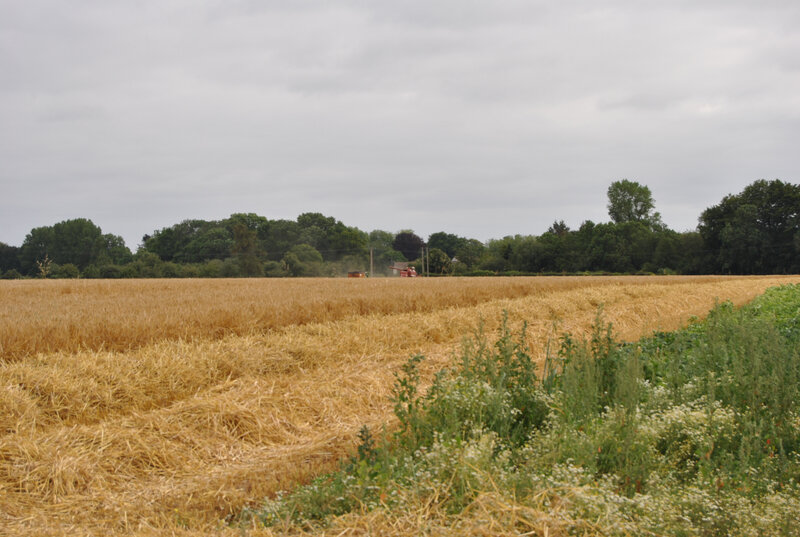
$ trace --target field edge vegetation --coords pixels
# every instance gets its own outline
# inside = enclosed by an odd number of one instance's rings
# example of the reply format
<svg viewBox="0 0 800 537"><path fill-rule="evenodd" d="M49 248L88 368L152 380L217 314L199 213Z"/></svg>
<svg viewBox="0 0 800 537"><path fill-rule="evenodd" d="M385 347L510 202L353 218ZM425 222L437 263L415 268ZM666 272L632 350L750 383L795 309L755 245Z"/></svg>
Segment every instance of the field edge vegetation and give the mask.
<svg viewBox="0 0 800 537"><path fill-rule="evenodd" d="M423 356L412 357L397 375L392 394L397 431L361 429L357 452L337 471L246 511L230 522L240 528L285 534L347 528L410 534L436 529L437 534L538 533L595 535L800 535L795 519L800 511L800 316L800 284L771 288L750 304L738 309L728 302L719 303L705 319L677 332L659 333L634 343L619 343L600 312L586 339L564 334L558 351L549 357L543 370L538 372L525 344L525 333L513 334L504 321L494 342L480 331L448 368L440 370L429 389L422 393L418 368Z"/></svg>

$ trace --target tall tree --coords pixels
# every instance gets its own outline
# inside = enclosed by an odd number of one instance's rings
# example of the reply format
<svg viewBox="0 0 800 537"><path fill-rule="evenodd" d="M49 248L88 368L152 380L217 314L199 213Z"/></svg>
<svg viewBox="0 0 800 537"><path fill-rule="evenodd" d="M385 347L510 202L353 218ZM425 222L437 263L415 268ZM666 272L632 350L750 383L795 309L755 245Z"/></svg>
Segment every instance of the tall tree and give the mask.
<svg viewBox="0 0 800 537"><path fill-rule="evenodd" d="M570 229L568 225L562 220L557 220L559 221L554 221L552 225L548 228L547 233L548 233L562 237L569 233Z"/></svg>
<svg viewBox="0 0 800 537"><path fill-rule="evenodd" d="M221 224L217 225L211 225L199 232L182 248L180 252L174 256L177 261L187 263L195 263L202 262L213 259L223 260L231 256L234 243L232 232L225 226Z"/></svg>
<svg viewBox="0 0 800 537"><path fill-rule="evenodd" d="M102 242L102 250L100 256L102 258L107 258L111 263L119 265L131 262L133 258L130 250L125 244L124 240L121 236L110 234L105 234L101 236Z"/></svg>
<svg viewBox="0 0 800 537"><path fill-rule="evenodd" d="M231 251L236 257L238 261L240 274L248 277L262 275L263 269L258 257L259 251L259 247L257 235L255 230L251 229L244 223L238 221L233 228L233 233L234 245Z"/></svg>
<svg viewBox="0 0 800 537"><path fill-rule="evenodd" d="M216 222L209 222L202 220L195 219L193 220L185 220L172 226L156 231L150 236L145 236L143 247L146 251L157 254L164 261L187 261L185 251L188 245L194 240L206 229L210 226L216 225Z"/></svg>
<svg viewBox="0 0 800 537"><path fill-rule="evenodd" d="M469 239L464 242L455 253L455 257L468 268L474 268L480 261L486 249L483 243L476 239Z"/></svg>
<svg viewBox="0 0 800 537"><path fill-rule="evenodd" d="M297 222L301 229L312 227L316 227L320 229L324 232L328 231L336 225L337 221L334 217L327 217L320 213L303 213L297 217Z"/></svg>
<svg viewBox="0 0 800 537"><path fill-rule="evenodd" d="M50 256L54 262L58 264L73 263L81 269L85 268L97 259L104 246L101 229L90 220L82 218L78 218L57 223L53 226L54 240L51 250Z"/></svg>
<svg viewBox="0 0 800 537"><path fill-rule="evenodd" d="M712 253L712 267L714 271L729 273L779 273L800 271L800 186L778 180L768 181L762 179L754 182L738 194L726 196L720 203L705 210L700 217L698 229L703 239L705 248Z"/></svg>
<svg viewBox="0 0 800 537"><path fill-rule="evenodd" d="M8 245L4 243L0 242L0 274L4 273L11 270L19 270L21 269L19 258L20 248Z"/></svg>
<svg viewBox="0 0 800 537"><path fill-rule="evenodd" d="M309 245L305 244L299 244L291 248L282 259L283 264L287 273L292 276L320 276L323 272L323 257L316 249Z"/></svg>
<svg viewBox="0 0 800 537"><path fill-rule="evenodd" d="M527 236L516 235L513 246L513 250L509 259L509 270L525 272L532 272L536 270L536 264L539 246L537 237L529 235Z"/></svg>
<svg viewBox="0 0 800 537"><path fill-rule="evenodd" d="M276 260L280 260L288 251L293 246L299 243L301 232L300 226L295 221L289 220L281 219L279 220L271 220L267 228L260 236L262 242L262 246L268 254L269 259Z"/></svg>
<svg viewBox="0 0 800 537"><path fill-rule="evenodd" d="M111 235L104 236L101 229L90 220L83 218L61 221L54 225L32 229L23 243L20 253L20 260L24 271L30 274L36 273L36 262L46 258L59 265L70 263L82 270L94 263L113 260L113 255L125 259L127 250L121 238Z"/></svg>
<svg viewBox="0 0 800 537"><path fill-rule="evenodd" d="M345 226L342 222L338 221L328 232L328 255L330 260L339 260L346 257L353 258L358 258L365 261L368 257L368 251L369 238L368 234L354 227Z"/></svg>
<svg viewBox="0 0 800 537"><path fill-rule="evenodd" d="M607 190L609 215L614 223L635 222L641 222L653 225L661 225L661 219L659 213L653 211L654 203L651 191L648 187L637 182L624 179L612 183Z"/></svg>
<svg viewBox="0 0 800 537"><path fill-rule="evenodd" d="M19 255L22 271L29 275L34 275L37 269L36 262L42 260L47 256L49 257L54 240L53 230L52 226L44 226L33 228L26 236L21 246Z"/></svg>
<svg viewBox="0 0 800 537"><path fill-rule="evenodd" d="M411 230L404 230L397 234L393 242L393 248L403 254L406 260L410 261L418 258L424 245L424 241Z"/></svg>
<svg viewBox="0 0 800 537"><path fill-rule="evenodd" d="M428 260L430 267L430 272L434 274L447 274L452 270L451 259L447 253L438 248L431 248L428 254Z"/></svg>
<svg viewBox="0 0 800 537"><path fill-rule="evenodd" d="M391 232L380 230L374 230L369 233L369 238L368 247L373 250L373 256L374 266L376 273L387 274L391 265L395 262L404 258L403 254L395 250L393 246L395 235Z"/></svg>
<svg viewBox="0 0 800 537"><path fill-rule="evenodd" d="M444 232L438 232L430 235L428 239L428 246L431 250L437 248L445 252L450 259L455 256L457 251L467 242L467 239L456 235Z"/></svg>
<svg viewBox="0 0 800 537"><path fill-rule="evenodd" d="M491 239L487 244L481 262L480 268L497 272L503 272L509 270L516 270L512 265L512 259L515 247L523 237L517 234L516 236L506 236L501 239Z"/></svg>

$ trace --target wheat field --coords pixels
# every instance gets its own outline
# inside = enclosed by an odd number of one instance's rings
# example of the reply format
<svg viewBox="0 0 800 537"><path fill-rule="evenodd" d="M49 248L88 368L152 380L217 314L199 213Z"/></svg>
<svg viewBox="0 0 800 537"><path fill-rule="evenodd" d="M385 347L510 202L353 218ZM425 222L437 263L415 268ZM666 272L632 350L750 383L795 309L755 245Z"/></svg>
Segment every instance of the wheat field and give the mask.
<svg viewBox="0 0 800 537"><path fill-rule="evenodd" d="M295 325L333 321L355 316L435 311L445 307L474 306L492 299L515 298L583 287L589 282L594 286L617 286L651 279L639 277L615 278L542 277L538 278L378 279L361 280L343 279L229 279L211 280L185 279L146 280L21 280L0 282L0 357L10 360L39 352L91 350L127 350L167 339L218 339L230 335L244 335ZM659 282L682 281L677 277L660 277ZM713 276L695 281L723 281Z"/></svg>
<svg viewBox="0 0 800 537"><path fill-rule="evenodd" d="M800 282L800 277L558 277L550 278L488 278L337 280L0 281L0 535L239 535L223 521L243 507L332 468L350 451L360 425L390 423L393 374L413 352L427 355L422 369L428 376L442 366L482 319L487 333L496 330L504 310L515 327L527 321L530 350L540 359L548 342L563 331L587 331L600 305L620 336L632 340L655 329L673 329L708 311L717 299L743 304L773 285Z"/></svg>

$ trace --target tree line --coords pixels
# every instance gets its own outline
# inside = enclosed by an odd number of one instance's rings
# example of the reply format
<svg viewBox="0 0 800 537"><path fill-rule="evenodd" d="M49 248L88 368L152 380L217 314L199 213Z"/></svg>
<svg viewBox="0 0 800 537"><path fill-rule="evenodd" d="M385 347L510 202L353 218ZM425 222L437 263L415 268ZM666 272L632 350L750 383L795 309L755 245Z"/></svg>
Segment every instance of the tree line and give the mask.
<svg viewBox="0 0 800 537"><path fill-rule="evenodd" d="M727 196L701 213L696 231L673 232L662 221L648 187L625 179L613 182L608 189L609 222L596 223L587 220L574 230L558 219L541 235L514 235L482 242L443 231L431 234L426 241L410 230L366 232L319 213L303 213L295 220L271 219L252 213L236 213L223 220L187 220L144 236L135 254L120 236L105 233L89 219L79 218L32 229L20 247L0 243L0 275L4 278L39 277L73 278L334 276L368 269L371 251L376 273L386 275L394 262L407 261L436 275L462 275L576 273L742 274L800 273L800 186L778 180L757 180L740 193Z"/></svg>

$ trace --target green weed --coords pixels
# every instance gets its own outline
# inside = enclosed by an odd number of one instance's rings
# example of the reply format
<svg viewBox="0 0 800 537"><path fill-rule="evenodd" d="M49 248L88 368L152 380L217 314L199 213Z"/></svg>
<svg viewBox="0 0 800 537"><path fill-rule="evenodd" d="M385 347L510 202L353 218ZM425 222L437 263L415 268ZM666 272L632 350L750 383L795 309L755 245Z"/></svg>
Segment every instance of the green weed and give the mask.
<svg viewBox="0 0 800 537"><path fill-rule="evenodd" d="M549 357L540 378L525 346L525 329L514 335L505 318L497 338L491 343L480 328L449 369L439 371L427 393L420 393L418 366L422 356L411 357L397 376L392 397L400 426L394 434L375 437L366 427L361 430L357 454L338 471L242 514L241 521L260 524L311 527L328 524L336 515L380 509L400 510L419 505L436 506L455 519L483 493L500 494L514 502L540 504L552 490L569 491L569 502L559 500L567 531L583 531L587 519L602 534L709 535L798 535L797 518L800 508L800 285L771 289L747 307L737 309L728 303L718 304L705 320L674 333L660 333L635 343L619 344L599 311L592 333L585 341L566 334L556 355Z"/></svg>

